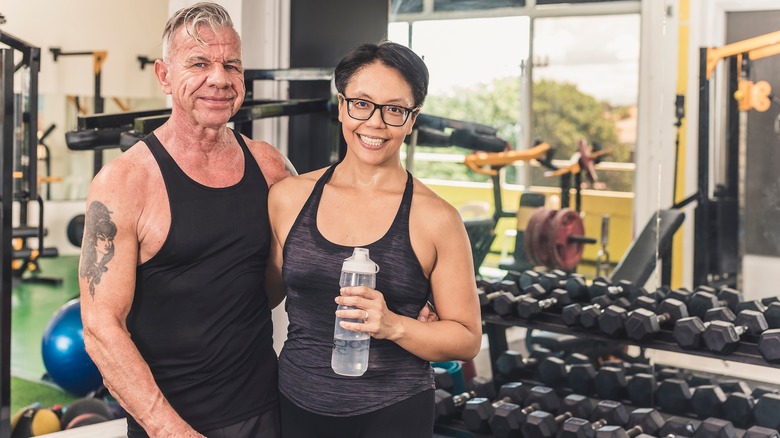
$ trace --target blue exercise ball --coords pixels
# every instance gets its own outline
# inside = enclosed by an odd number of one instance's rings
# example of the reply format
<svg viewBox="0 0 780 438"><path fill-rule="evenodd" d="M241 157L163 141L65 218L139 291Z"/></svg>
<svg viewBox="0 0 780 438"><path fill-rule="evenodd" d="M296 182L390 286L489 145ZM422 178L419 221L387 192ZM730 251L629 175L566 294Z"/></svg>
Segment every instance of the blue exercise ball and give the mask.
<svg viewBox="0 0 780 438"><path fill-rule="evenodd" d="M94 363L88 355L85 349L82 323L80 309L80 300L76 298L63 305L55 314L45 328L42 340L42 354L44 365L48 374L55 383L68 392L78 396L83 396L101 386L103 382L102 377Z"/></svg>

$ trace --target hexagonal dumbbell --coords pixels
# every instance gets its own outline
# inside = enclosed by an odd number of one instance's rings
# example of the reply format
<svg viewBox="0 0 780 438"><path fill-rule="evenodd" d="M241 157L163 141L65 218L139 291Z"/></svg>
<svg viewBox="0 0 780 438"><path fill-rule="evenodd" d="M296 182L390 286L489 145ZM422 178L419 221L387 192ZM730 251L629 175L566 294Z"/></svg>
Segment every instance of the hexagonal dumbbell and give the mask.
<svg viewBox="0 0 780 438"><path fill-rule="evenodd" d="M628 311L624 308L614 305L610 305L598 316L598 325L601 332L614 337L621 335L624 331L625 325L628 315Z"/></svg>
<svg viewBox="0 0 780 438"><path fill-rule="evenodd" d="M761 426L777 430L780 430L780 415L777 414L780 412L780 395L771 393L760 396L756 401L753 412L755 419L755 424Z"/></svg>
<svg viewBox="0 0 780 438"><path fill-rule="evenodd" d="M503 316L510 316L515 314L517 305L523 298L528 297L540 298L545 296L547 292L539 283L535 283L524 289L522 294L516 295L512 293L505 293L495 298L492 303L493 311L497 314Z"/></svg>
<svg viewBox="0 0 780 438"><path fill-rule="evenodd" d="M714 385L703 385L695 388L691 400L691 410L698 418L705 419L711 417L723 418L723 407L727 399L726 393L722 390L720 386Z"/></svg>
<svg viewBox="0 0 780 438"><path fill-rule="evenodd" d="M737 438L737 433L733 426L729 421L717 418L707 418L700 423L693 434L692 433L691 438Z"/></svg>
<svg viewBox="0 0 780 438"><path fill-rule="evenodd" d="M575 395L569 395L564 400L560 415L556 416L552 413L544 411L537 411L529 414L525 422L521 427L523 437L532 438L551 438L556 436L560 425L568 419L587 417L593 411L595 404L593 400L583 396Z"/></svg>
<svg viewBox="0 0 780 438"><path fill-rule="evenodd" d="M556 306L561 308L567 305L571 304L571 299L567 291L562 289L555 289L549 293L551 297L539 300L539 299L532 297L525 297L518 302L516 311L519 316L524 319L529 319L536 316L541 313L546 309Z"/></svg>
<svg viewBox="0 0 780 438"><path fill-rule="evenodd" d="M720 321L712 321L701 336L705 344L710 351L722 354L730 354L734 352L738 346L741 338L744 334L759 335L767 329L767 324L763 314L755 311L746 310L739 313L737 317L736 324Z"/></svg>
<svg viewBox="0 0 780 438"><path fill-rule="evenodd" d="M508 403L519 404L524 401L529 391L529 387L521 382L513 382L502 385L499 390L498 399L492 402L488 398L478 397L467 401L461 414L461 418L469 430L476 431L487 430L489 420L493 416L495 409L504 404Z"/></svg>
<svg viewBox="0 0 780 438"><path fill-rule="evenodd" d="M706 311L711 308L720 307L727 307L736 312L738 304L743 300L742 293L733 289L725 288L716 294L702 290L693 293L687 303L688 313L692 316L696 316L703 318Z"/></svg>
<svg viewBox="0 0 780 438"><path fill-rule="evenodd" d="M630 419L630 415L624 404L617 401L611 400L600 400L597 404L591 415L590 420L593 421L604 420L606 424L617 425L626 425Z"/></svg>
<svg viewBox="0 0 780 438"><path fill-rule="evenodd" d="M570 369L571 365L566 363L563 359L553 356L549 356L541 360L541 361L537 369L537 373L540 381L546 385L554 387L561 386L566 382L568 373ZM575 362L576 363L590 363L584 355L585 361ZM595 368L593 372L595 375Z"/></svg>
<svg viewBox="0 0 780 438"><path fill-rule="evenodd" d="M535 411L541 410L554 412L560 407L560 401L552 388L541 386L534 386L528 393L525 400L528 406L523 407L518 404L510 403L504 403L500 405L493 411L488 420L489 428L493 435L497 438L505 438L517 436L519 434L521 426L525 423L529 414ZM484 414L479 416L480 422Z"/></svg>
<svg viewBox="0 0 780 438"><path fill-rule="evenodd" d="M688 384L685 380L672 378L663 381L658 384L655 395L655 401L664 413L686 415L691 409L692 392Z"/></svg>
<svg viewBox="0 0 780 438"><path fill-rule="evenodd" d="M766 361L773 363L780 363L780 329L771 329L763 332L759 338L758 347L759 351Z"/></svg>
<svg viewBox="0 0 780 438"><path fill-rule="evenodd" d="M483 377L475 377L468 383L469 391L455 395L440 389L435 390L435 415L436 419L450 417L458 413L468 400L478 397L484 397L493 398L495 395L495 389L492 381Z"/></svg>
<svg viewBox="0 0 780 438"><path fill-rule="evenodd" d="M763 427L759 426L753 426L746 430L742 438L780 438L780 434L777 430Z"/></svg>
<svg viewBox="0 0 780 438"><path fill-rule="evenodd" d="M645 435L649 436L655 434L664 425L665 421L661 414L653 409L647 408L642 408L632 411L629 423L629 430L616 425L609 425L599 428L594 435L598 438L624 438L637 437L641 435Z"/></svg>
<svg viewBox="0 0 780 438"><path fill-rule="evenodd" d="M719 307L710 309L705 312L705 320L703 321L698 317L681 318L675 324L673 331L673 335L678 345L685 349L697 349L701 347L702 336L707 326L713 321L735 321L736 317L731 310L725 307Z"/></svg>
<svg viewBox="0 0 780 438"><path fill-rule="evenodd" d="M541 361L551 353L552 351L539 347L532 352L531 357L524 357L522 353L514 350L507 350L499 354L495 362L496 371L503 376L507 378L516 378L523 374L527 374L537 368Z"/></svg>
<svg viewBox="0 0 780 438"><path fill-rule="evenodd" d="M590 298L588 285L582 275L573 274L566 280L565 288L569 295L572 301L586 301Z"/></svg>
<svg viewBox="0 0 780 438"><path fill-rule="evenodd" d="M659 305L657 313L641 308L634 310L628 317L625 322L625 331L629 338L643 342L648 341L654 337L661 330L661 326L667 324L674 324L677 320L688 317L687 309L685 304L675 299L671 298L665 300Z"/></svg>

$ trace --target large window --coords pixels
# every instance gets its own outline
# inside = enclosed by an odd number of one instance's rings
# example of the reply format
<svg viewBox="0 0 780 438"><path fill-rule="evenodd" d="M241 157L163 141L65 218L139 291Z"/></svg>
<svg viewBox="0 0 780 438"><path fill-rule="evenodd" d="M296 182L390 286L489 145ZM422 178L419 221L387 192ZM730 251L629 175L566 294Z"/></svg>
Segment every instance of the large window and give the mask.
<svg viewBox="0 0 780 438"><path fill-rule="evenodd" d="M446 19L434 12L429 20L408 19L414 14L399 14L407 21L391 21L388 32L390 39L409 46L424 58L431 75L429 97L423 109L427 114L490 125L515 149L529 147L532 140L537 138L552 145L556 149L555 160L570 160L577 151L578 140L583 137L590 145L608 152L603 155L604 160L618 164L602 165L598 173L600 182L590 187L629 192L633 190L633 151L636 141L640 19L638 13L628 13L600 15L590 10L586 16L545 17L542 13ZM427 149L422 145L415 152L415 175L425 178L476 181L485 181L487 177L471 172L462 165L462 156L471 151L454 149ZM515 171L528 167L507 168L505 180L510 183L559 187L561 180L544 176L541 167L530 171ZM441 160L432 159L430 154L440 154ZM456 17L469 15L462 11Z"/></svg>

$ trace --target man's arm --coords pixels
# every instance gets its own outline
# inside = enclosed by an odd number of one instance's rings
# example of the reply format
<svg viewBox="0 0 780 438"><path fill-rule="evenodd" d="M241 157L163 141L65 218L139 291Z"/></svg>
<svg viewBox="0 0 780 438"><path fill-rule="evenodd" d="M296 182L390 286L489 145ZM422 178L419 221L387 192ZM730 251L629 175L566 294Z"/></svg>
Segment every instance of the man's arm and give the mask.
<svg viewBox="0 0 780 438"><path fill-rule="evenodd" d="M126 326L126 318L133 302L139 243L137 227L143 194L130 177L130 165L120 160L104 168L93 181L87 201L87 212L79 271L82 317L86 350L102 374L105 385L121 404L145 429L150 436L202 437L174 411L157 386L149 368L132 341Z"/></svg>

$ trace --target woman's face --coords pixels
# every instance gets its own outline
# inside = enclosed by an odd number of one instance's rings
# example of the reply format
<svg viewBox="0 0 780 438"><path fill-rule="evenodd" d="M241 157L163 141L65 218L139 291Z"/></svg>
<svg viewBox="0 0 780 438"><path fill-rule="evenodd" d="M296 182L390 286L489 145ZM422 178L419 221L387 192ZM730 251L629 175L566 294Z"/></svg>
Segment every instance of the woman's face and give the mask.
<svg viewBox="0 0 780 438"><path fill-rule="evenodd" d="M391 158L400 159L400 148L406 136L411 133L417 113L410 114L403 126L390 126L383 121L380 110L376 109L368 120L357 120L349 116L347 109L348 102L340 98L339 107L339 120L342 124L342 131L348 147L348 153L354 154L362 161L378 164ZM379 62L375 62L358 70L349 81L344 91L344 97L350 99L362 99L381 105L395 105L406 108L413 108L414 102L411 87L398 71Z"/></svg>
<svg viewBox="0 0 780 438"><path fill-rule="evenodd" d="M113 239L102 233L96 233L96 240L95 247L97 254L101 255L100 259L101 258L110 252L113 248Z"/></svg>

